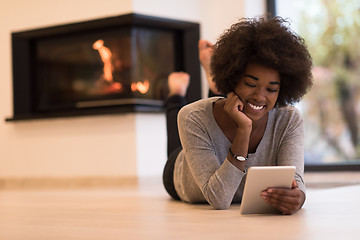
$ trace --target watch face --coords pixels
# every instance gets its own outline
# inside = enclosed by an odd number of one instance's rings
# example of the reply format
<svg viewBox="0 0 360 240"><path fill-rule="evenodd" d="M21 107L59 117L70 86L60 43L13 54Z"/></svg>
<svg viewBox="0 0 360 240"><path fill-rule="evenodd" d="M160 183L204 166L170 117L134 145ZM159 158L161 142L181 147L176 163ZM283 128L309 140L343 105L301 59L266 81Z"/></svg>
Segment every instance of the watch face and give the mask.
<svg viewBox="0 0 360 240"><path fill-rule="evenodd" d="M229 149L230 154L236 159L239 161L245 161L248 159L242 156L238 156L234 154L233 153L231 150L231 146Z"/></svg>
<svg viewBox="0 0 360 240"><path fill-rule="evenodd" d="M245 158L241 156L237 156L237 158L236 156L237 160L241 161L245 161L246 159Z"/></svg>

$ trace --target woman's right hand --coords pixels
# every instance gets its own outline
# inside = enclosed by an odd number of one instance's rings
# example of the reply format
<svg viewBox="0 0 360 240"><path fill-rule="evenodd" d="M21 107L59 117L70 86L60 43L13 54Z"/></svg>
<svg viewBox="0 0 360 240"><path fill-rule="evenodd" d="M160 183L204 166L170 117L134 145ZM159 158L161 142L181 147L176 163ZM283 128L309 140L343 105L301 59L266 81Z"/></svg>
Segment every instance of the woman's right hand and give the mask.
<svg viewBox="0 0 360 240"><path fill-rule="evenodd" d="M238 129L248 130L248 128L251 132L252 126L252 120L243 113L244 104L241 100L234 92L230 92L227 96L227 98L224 107L225 112L230 116Z"/></svg>

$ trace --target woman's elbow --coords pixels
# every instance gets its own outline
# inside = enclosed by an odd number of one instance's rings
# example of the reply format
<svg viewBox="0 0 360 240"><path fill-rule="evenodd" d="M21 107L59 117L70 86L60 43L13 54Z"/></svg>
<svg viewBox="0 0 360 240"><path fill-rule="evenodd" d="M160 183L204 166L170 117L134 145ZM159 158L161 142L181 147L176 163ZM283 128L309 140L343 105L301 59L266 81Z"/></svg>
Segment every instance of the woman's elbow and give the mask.
<svg viewBox="0 0 360 240"><path fill-rule="evenodd" d="M212 207L216 210L225 210L229 209L229 208L231 204L231 202L229 203L225 201L212 201L214 202L209 202Z"/></svg>

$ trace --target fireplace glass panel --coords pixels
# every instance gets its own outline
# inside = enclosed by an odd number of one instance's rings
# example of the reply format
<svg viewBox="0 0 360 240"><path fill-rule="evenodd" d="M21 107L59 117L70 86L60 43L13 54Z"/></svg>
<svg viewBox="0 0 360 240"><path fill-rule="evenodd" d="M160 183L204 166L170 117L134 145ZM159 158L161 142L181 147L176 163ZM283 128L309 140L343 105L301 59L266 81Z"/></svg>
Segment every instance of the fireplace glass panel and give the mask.
<svg viewBox="0 0 360 240"><path fill-rule="evenodd" d="M88 106L92 107L100 104L105 100L112 100L133 98L162 100L164 90L164 78L171 72L175 70L175 60L174 31L157 30L138 27L129 29L107 31L101 34L75 34L58 38L44 39L37 41L36 46L37 68L35 73L36 83L36 111L42 111L58 109L60 110L73 108L74 104L80 107Z"/></svg>

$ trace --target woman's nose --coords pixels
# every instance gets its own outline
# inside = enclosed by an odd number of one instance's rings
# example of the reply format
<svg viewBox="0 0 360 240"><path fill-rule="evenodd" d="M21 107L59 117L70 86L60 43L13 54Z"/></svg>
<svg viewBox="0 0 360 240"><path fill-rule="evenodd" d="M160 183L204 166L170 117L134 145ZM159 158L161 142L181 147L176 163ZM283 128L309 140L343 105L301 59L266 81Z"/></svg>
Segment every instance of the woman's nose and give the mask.
<svg viewBox="0 0 360 240"><path fill-rule="evenodd" d="M263 102L265 99L265 91L261 89L256 89L253 96L254 99L259 102Z"/></svg>

